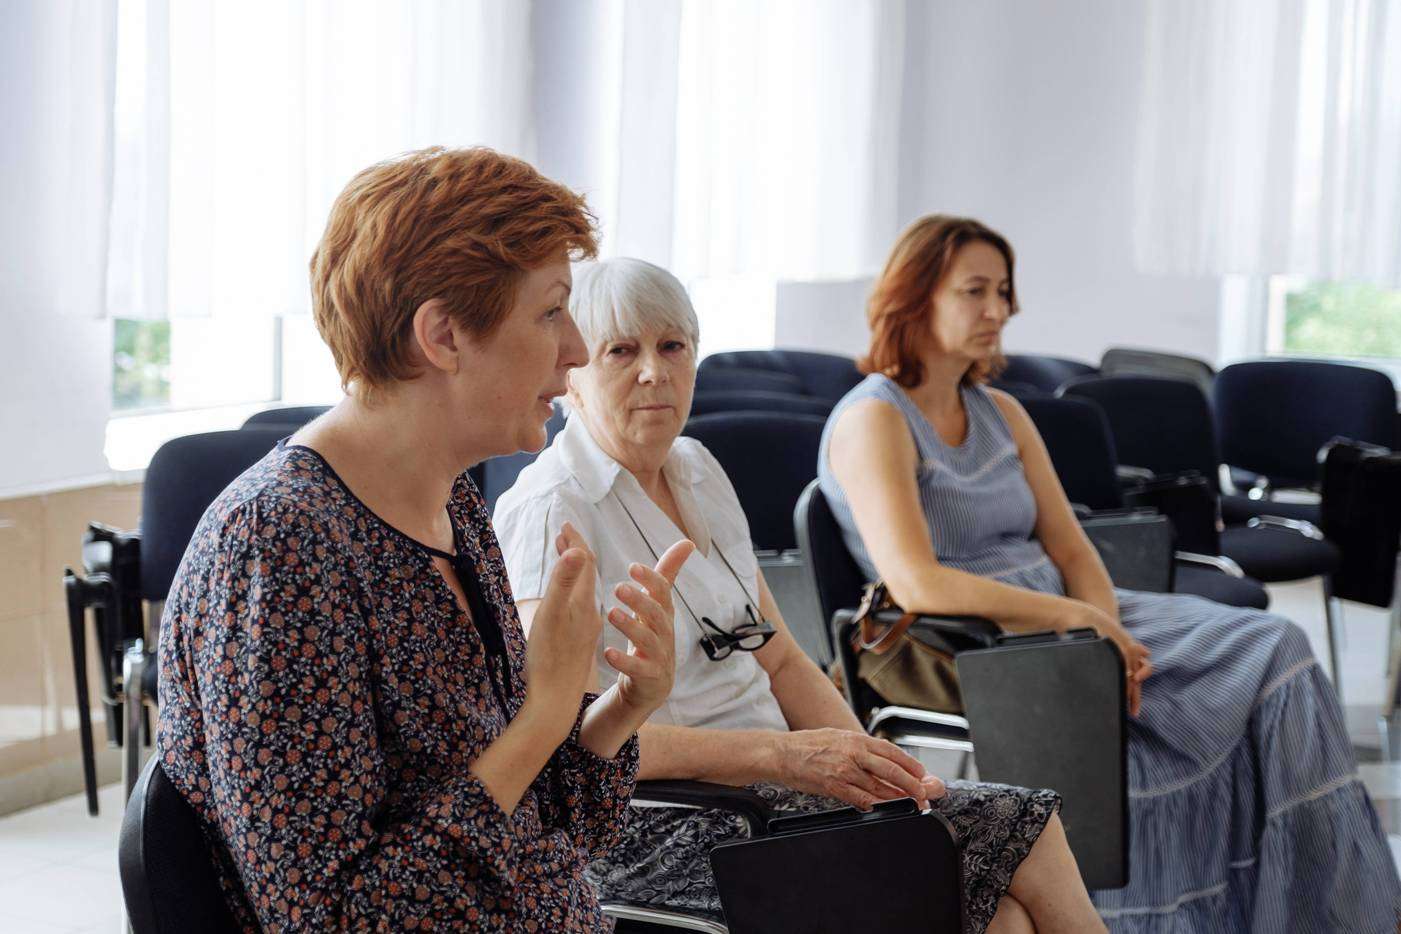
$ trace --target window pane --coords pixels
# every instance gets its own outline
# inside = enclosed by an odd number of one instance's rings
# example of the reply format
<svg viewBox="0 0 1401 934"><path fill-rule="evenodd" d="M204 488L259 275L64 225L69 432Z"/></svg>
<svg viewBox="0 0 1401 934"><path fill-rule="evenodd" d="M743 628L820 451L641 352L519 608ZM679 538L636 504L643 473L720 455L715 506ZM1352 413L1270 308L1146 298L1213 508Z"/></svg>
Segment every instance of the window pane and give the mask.
<svg viewBox="0 0 1401 934"><path fill-rule="evenodd" d="M275 318L265 316L235 317L176 318L172 321L171 356L171 406L180 409L269 401L275 398Z"/></svg>
<svg viewBox="0 0 1401 934"><path fill-rule="evenodd" d="M1283 351L1287 353L1352 357L1375 357L1401 359L1401 293L1362 283L1330 282L1305 282L1285 293L1283 323Z"/></svg>
<svg viewBox="0 0 1401 934"><path fill-rule="evenodd" d="M114 323L113 385L113 408L118 411L167 407L170 403L171 336L169 322L116 319Z"/></svg>

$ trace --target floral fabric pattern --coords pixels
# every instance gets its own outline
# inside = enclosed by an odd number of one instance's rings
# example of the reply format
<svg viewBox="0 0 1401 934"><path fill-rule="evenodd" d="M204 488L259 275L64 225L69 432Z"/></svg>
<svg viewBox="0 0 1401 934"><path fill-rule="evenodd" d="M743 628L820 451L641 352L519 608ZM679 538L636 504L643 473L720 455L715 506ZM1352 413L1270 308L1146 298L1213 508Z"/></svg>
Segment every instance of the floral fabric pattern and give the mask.
<svg viewBox="0 0 1401 934"><path fill-rule="evenodd" d="M605 853L622 825L638 767L635 736L612 761L599 758L576 742L578 723L509 816L467 768L505 729L524 701L525 643L495 536L479 492L464 474L447 505L459 547L505 637L505 657L489 658L476 628L433 563L431 551L384 523L355 497L320 456L306 448L282 444L235 481L206 512L187 551L166 605L160 640L160 721L157 746L163 768L202 819L226 900L245 930L367 930L592 931L609 929L584 870L588 859ZM511 688L503 704L492 689L491 668Z"/></svg>
<svg viewBox="0 0 1401 934"><path fill-rule="evenodd" d="M594 860L588 871L604 899L700 914L724 921L709 861L709 852L715 845L748 836L744 820L733 812L648 806L632 808L628 824L619 842L604 856ZM954 829L962 863L964 931L968 934L983 934L1016 872L1061 801L1056 793L997 784L949 781L947 795L933 804ZM810 813L843 807L842 802L768 783L750 786L777 811Z"/></svg>

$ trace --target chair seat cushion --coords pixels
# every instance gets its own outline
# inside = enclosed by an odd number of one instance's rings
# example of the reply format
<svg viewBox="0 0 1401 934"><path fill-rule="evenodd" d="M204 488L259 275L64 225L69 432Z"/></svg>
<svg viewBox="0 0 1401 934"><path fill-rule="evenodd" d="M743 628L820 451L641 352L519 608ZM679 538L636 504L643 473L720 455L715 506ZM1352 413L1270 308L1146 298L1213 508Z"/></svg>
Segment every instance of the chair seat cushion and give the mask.
<svg viewBox="0 0 1401 934"><path fill-rule="evenodd" d="M1252 578L1236 578L1212 568L1179 563L1176 568L1174 592L1178 594L1199 596L1227 606L1265 610L1269 607L1269 594L1259 581Z"/></svg>
<svg viewBox="0 0 1401 934"><path fill-rule="evenodd" d="M1330 574L1338 567L1341 557L1339 550L1330 542L1316 540L1286 529L1263 527L1232 526L1225 529L1221 536L1221 553L1237 562L1247 575L1263 582L1283 582Z"/></svg>
<svg viewBox="0 0 1401 934"><path fill-rule="evenodd" d="M1253 500L1243 494L1227 494L1220 497L1222 517L1227 525L1242 525L1257 516L1268 515L1311 522L1318 526L1321 521L1321 506L1316 503L1295 503L1270 500Z"/></svg>

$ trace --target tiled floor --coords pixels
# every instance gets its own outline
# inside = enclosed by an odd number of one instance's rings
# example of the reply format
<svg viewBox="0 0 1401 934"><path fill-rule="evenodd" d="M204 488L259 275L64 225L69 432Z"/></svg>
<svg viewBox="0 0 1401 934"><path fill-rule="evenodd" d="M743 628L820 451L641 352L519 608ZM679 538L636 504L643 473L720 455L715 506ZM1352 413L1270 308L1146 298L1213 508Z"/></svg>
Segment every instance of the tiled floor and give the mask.
<svg viewBox="0 0 1401 934"><path fill-rule="evenodd" d="M102 788L99 798L100 816L88 817L83 796L75 796L0 819L0 930L9 934L46 934L60 932L91 934L120 934L125 928L116 861L117 839L124 801L120 784Z"/></svg>
<svg viewBox="0 0 1401 934"><path fill-rule="evenodd" d="M0 931L4 934L48 934L52 932L116 934L125 930L116 865L116 846L121 817L122 795L119 785L101 789L99 818L88 817L81 795L0 819ZM1345 636L1343 673L1349 728L1358 751L1363 777L1374 799L1401 866L1401 763L1380 761L1376 715L1385 691L1381 665L1386 653L1386 617L1384 613L1349 606L1344 615ZM1271 588L1274 610L1303 624L1321 661L1327 659L1327 643L1318 585L1298 584Z"/></svg>

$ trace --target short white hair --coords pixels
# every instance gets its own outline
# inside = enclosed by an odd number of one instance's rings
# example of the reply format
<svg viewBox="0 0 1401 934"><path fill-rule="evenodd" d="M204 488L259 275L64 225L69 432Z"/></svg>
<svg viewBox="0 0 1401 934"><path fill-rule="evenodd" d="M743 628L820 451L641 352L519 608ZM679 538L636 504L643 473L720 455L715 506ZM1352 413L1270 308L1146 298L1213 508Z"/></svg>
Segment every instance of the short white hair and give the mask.
<svg viewBox="0 0 1401 934"><path fill-rule="evenodd" d="M696 356L699 337L698 320L686 290L675 276L663 268L637 258L620 257L580 264L574 268L572 289L569 303L570 311L591 353L602 342L633 338L648 330L660 331L674 328L687 336L692 354Z"/></svg>

